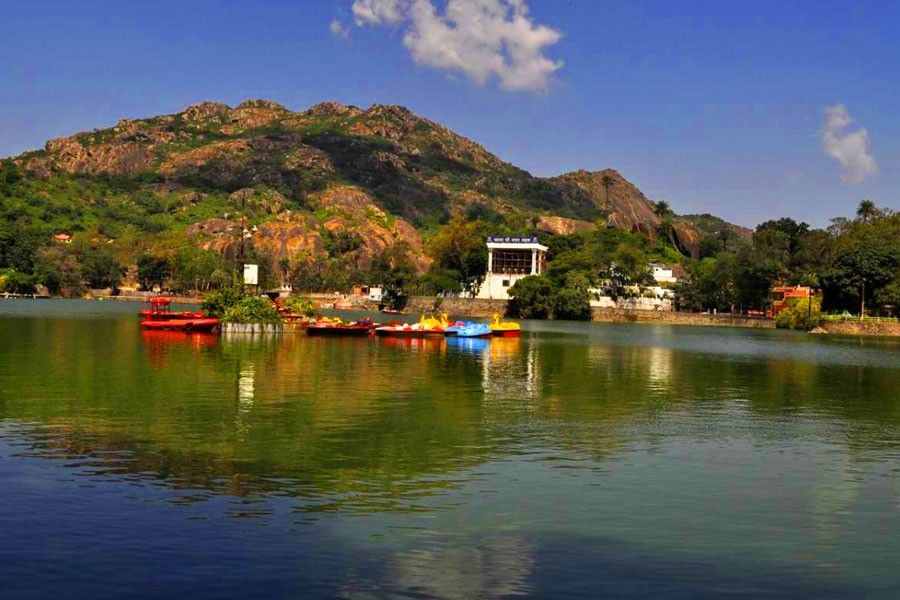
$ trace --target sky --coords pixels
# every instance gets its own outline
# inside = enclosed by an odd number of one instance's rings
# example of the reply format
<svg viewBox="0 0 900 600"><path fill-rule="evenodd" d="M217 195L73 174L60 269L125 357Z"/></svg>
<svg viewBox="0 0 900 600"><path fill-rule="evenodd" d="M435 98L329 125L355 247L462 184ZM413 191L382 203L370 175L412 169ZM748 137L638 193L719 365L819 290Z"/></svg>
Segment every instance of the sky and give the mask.
<svg viewBox="0 0 900 600"><path fill-rule="evenodd" d="M235 104L247 98L271 98L296 111L328 99L365 108L375 103L400 104L478 142L503 159L542 177L579 169L615 168L654 200L666 200L678 214L708 212L748 227L783 215L824 227L831 217L852 215L860 199L871 198L880 206L900 210L900 2L806 0L745 2L714 0L403 0L157 1L152 2L10 0L0 19L0 157L42 147L47 139L115 124L116 120L172 113L204 99Z"/></svg>

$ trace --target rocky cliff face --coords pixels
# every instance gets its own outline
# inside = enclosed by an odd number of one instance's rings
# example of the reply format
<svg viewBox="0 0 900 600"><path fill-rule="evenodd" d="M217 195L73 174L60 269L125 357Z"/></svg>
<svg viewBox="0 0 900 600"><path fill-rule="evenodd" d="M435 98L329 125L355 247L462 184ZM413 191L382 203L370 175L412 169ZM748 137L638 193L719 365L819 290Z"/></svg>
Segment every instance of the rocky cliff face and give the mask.
<svg viewBox="0 0 900 600"><path fill-rule="evenodd" d="M43 150L16 158L17 164L36 177L117 178L130 181L131 189L150 190L181 218L216 210L222 214L189 222L188 232L198 243L224 250L232 237L224 232L239 206L250 206L254 211L254 243L280 257L324 256L327 245L323 240L339 231L353 232L361 241L355 259L362 265L393 242L404 241L419 255L419 266L427 266L418 230L432 228L452 214L476 203L523 222L539 222L542 229L561 233L583 230L602 218L610 225L657 236L660 222L649 199L615 170L579 171L552 178L538 178L497 158L480 145L400 106L375 105L365 110L329 101L297 113L269 100L248 100L235 107L213 102L196 103L177 114L121 121L114 127L50 140ZM689 220L675 219L672 241L686 253L695 254L702 232ZM605 174L614 180L608 190L602 183Z"/></svg>
<svg viewBox="0 0 900 600"><path fill-rule="evenodd" d="M606 216L608 225L646 234L652 239L656 239L660 230L661 219L654 210L654 204L635 186L614 169L606 169L601 171L593 172L581 170L561 175L553 179L559 186L568 191L579 190L588 196L591 200ZM696 257L699 253L699 243L704 234L690 220L674 217L671 235L673 244L686 254ZM604 180L610 184L605 186Z"/></svg>

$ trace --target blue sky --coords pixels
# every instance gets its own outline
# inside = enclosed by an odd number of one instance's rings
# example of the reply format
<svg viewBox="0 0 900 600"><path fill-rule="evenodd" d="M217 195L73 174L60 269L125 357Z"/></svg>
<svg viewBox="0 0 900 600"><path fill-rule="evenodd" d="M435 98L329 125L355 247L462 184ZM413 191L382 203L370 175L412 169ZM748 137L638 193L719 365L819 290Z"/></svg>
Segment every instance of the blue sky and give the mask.
<svg viewBox="0 0 900 600"><path fill-rule="evenodd" d="M246 98L272 98L298 111L327 98L364 107L374 103L400 103L477 141L502 158L541 176L577 169L617 168L653 199L665 199L679 212L710 212L750 227L767 218L790 216L822 227L830 217L851 214L860 199L870 197L880 205L900 210L900 112L895 108L900 92L900 2L830 1L759 1L449 0L412 0L119 2L121 1L6 3L0 26L0 156L40 147L49 138L113 124L120 118L172 113L204 98L235 104ZM480 16L467 25L451 16ZM519 14L519 30L506 26Z"/></svg>

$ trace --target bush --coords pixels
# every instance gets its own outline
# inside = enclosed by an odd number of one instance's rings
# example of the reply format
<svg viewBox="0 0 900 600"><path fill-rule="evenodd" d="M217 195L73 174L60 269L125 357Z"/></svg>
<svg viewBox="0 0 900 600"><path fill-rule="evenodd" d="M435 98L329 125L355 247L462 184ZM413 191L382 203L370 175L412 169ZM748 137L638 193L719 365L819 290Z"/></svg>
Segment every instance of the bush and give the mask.
<svg viewBox="0 0 900 600"><path fill-rule="evenodd" d="M808 331L818 326L821 322L821 300L815 296L812 300L812 306L810 311L810 300L803 298L789 300L786 308L777 315L776 320L776 327L788 329Z"/></svg>
<svg viewBox="0 0 900 600"><path fill-rule="evenodd" d="M281 319L274 304L267 297L253 296L248 296L241 299L238 303L231 306L226 309L222 318L222 322L237 323L280 323Z"/></svg>
<svg viewBox="0 0 900 600"><path fill-rule="evenodd" d="M317 312L315 304L311 300L304 298L294 297L287 300L286 304L284 305L295 313L310 317L315 316Z"/></svg>
<svg viewBox="0 0 900 600"><path fill-rule="evenodd" d="M33 294L36 290L34 277L25 273L17 271L9 271L0 275L0 292L5 292L17 294Z"/></svg>
<svg viewBox="0 0 900 600"><path fill-rule="evenodd" d="M579 320L591 320L591 309L587 289L579 286L575 286L571 287L567 286L558 292L555 299L554 310L554 318L558 319Z"/></svg>
<svg viewBox="0 0 900 600"><path fill-rule="evenodd" d="M203 301L201 307L205 312L211 316L222 318L227 310L236 305L244 298L243 294L239 288L231 287L218 290L208 294Z"/></svg>
<svg viewBox="0 0 900 600"><path fill-rule="evenodd" d="M553 312L555 295L550 279L542 275L531 275L518 280L509 290L509 295L511 299L510 308L511 313L521 318L545 319Z"/></svg>

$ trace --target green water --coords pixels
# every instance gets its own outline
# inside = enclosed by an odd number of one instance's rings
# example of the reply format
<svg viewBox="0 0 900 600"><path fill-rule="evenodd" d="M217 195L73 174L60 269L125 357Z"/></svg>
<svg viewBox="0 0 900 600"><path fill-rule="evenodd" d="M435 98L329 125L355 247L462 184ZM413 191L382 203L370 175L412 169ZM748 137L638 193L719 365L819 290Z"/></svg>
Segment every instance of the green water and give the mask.
<svg viewBox="0 0 900 600"><path fill-rule="evenodd" d="M19 597L169 596L446 597L568 596L595 597L900 597L900 340L820 338L787 332L548 322L526 322L522 339L470 340L311 339L299 333L265 338L192 336L138 331L134 303L0 300L0 587Z"/></svg>

